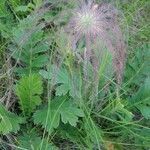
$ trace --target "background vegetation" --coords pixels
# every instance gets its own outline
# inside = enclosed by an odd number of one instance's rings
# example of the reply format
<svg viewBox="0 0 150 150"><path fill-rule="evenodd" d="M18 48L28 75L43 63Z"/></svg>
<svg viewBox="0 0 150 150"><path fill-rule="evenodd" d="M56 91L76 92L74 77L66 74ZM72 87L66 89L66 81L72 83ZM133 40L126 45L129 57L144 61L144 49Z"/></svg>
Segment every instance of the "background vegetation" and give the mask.
<svg viewBox="0 0 150 150"><path fill-rule="evenodd" d="M5 150L13 149L32 150L79 149L131 150L148 150L150 146L150 66L149 62L150 58L150 47L149 43L150 35L149 14L150 2L147 0L124 0L106 1L114 4L113 5L119 10L122 15L121 21L123 33L125 37L127 48L127 59L124 73L123 82L120 87L119 94L114 77L115 76L105 76L104 68L106 67L106 61L102 62L101 67L98 93L95 92L98 98L94 99L90 89L86 94L82 90L84 85L81 60L71 51L70 40L67 34L64 30L69 21L72 12L77 6L77 1L69 0L1 0L0 3L0 102L0 149ZM78 50L83 51L82 42ZM102 1L97 0L97 4Z"/></svg>

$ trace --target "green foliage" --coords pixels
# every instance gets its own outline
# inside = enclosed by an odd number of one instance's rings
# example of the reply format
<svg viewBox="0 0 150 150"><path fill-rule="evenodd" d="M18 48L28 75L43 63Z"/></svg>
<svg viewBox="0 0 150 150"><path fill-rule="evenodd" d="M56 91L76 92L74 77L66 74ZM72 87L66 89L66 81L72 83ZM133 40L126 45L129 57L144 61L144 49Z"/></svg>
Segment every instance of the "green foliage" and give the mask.
<svg viewBox="0 0 150 150"><path fill-rule="evenodd" d="M41 100L40 96L42 93L43 92L42 81L39 75L33 74L31 75L22 77L16 87L16 95L18 96L19 100L20 107L23 112L24 115L29 115L33 112L36 107L37 106L41 104Z"/></svg>
<svg viewBox="0 0 150 150"><path fill-rule="evenodd" d="M138 89L138 92L136 89L136 92L129 101L129 104L131 108L135 107L140 110L140 111L145 118L148 119L150 118L150 113L149 109L150 109L149 105L150 105L148 101L150 100L150 96L149 92L150 82L149 75L150 77L150 67L149 63L150 53L149 44L146 44L136 50L134 58L129 60L129 63L128 61L125 77L129 80L127 81L128 87L128 89L131 90L131 86L132 84L132 89L135 93L135 85Z"/></svg>
<svg viewBox="0 0 150 150"><path fill-rule="evenodd" d="M46 106L39 110L34 113L34 123L40 125L42 125L43 128L46 128L47 131L51 132L53 129L58 127L60 123L60 117L61 119L61 120L64 124L69 123L70 125L75 127L77 124L79 117L84 117L84 115L83 111L75 106L71 100L71 99L66 96L60 96L62 97L57 97L53 100L50 102L50 106Z"/></svg>
<svg viewBox="0 0 150 150"><path fill-rule="evenodd" d="M142 85L136 94L135 94L131 100L131 103L132 107L134 106L138 108L141 112L143 116L147 119L150 119L150 77L149 77L145 79L145 84L144 82L143 87Z"/></svg>
<svg viewBox="0 0 150 150"><path fill-rule="evenodd" d="M32 149L37 150L41 150L39 149L46 150L58 150L58 148L54 146L54 145L50 143L45 139L42 141L41 137L39 136L38 135L35 131L32 131L28 133L25 133L22 135L18 137L17 141L19 145L19 147L21 147L28 150L34 150ZM19 148L17 149L19 150Z"/></svg>
<svg viewBox="0 0 150 150"><path fill-rule="evenodd" d="M43 52L45 52L49 49L49 45L45 41L41 40L43 39L43 31L37 31L33 33L32 34L30 38L29 37L25 43L21 43L26 39L26 37L22 35L24 35L26 31L20 32L22 31L17 30L15 33L15 41L20 42L17 44L24 44L20 47L11 45L11 51L14 53L13 58L15 58L18 62L19 60L24 67L20 67L16 69L17 73L22 74L29 74L32 72L37 72L38 68L40 68L44 66L48 61L48 56ZM41 28L40 26L39 28Z"/></svg>
<svg viewBox="0 0 150 150"><path fill-rule="evenodd" d="M40 0L33 0L33 4L32 2L29 2L29 3L25 5L24 3L24 5L20 5L17 7L16 7L15 11L16 9L16 13L17 12L20 14L29 14L27 13L34 11L32 10L38 9L41 5L42 7L42 1Z"/></svg>
<svg viewBox="0 0 150 150"><path fill-rule="evenodd" d="M104 142L103 139L104 141L103 137L103 135L104 137L103 132L97 123L95 123L95 119L94 121L93 117L91 117L89 112L87 112L88 114L87 113L83 123L83 127L84 131L83 134L87 135L86 136L85 138L87 142L86 143L89 148L89 149L93 149L95 147L98 149L102 148L101 147L100 145Z"/></svg>
<svg viewBox="0 0 150 150"><path fill-rule="evenodd" d="M0 37L1 35L0 39L3 38L1 37L8 38L10 34L10 30L11 28L12 22L9 22L7 21L11 19L12 21L12 17L13 17L11 13L7 10L7 8L5 4L6 1L4 0L5 1L1 1L0 4Z"/></svg>
<svg viewBox="0 0 150 150"><path fill-rule="evenodd" d="M129 60L127 64L127 66L125 74L125 78L127 81L130 86L131 84L131 83L136 85L140 85L145 79L147 77L150 75L149 70L150 72L150 66L149 62L150 54L150 45L148 44L146 44L141 47L135 50L135 54L134 54L135 56L130 59Z"/></svg>
<svg viewBox="0 0 150 150"><path fill-rule="evenodd" d="M45 25L42 20L41 22L43 16L45 12L39 10L39 14L37 14L33 12L33 14L29 15L25 18L19 21L18 25L12 29L12 40L11 44L8 45L8 49L10 50L12 56L16 61L18 63L19 67L16 67L16 72L20 75L25 74L29 74L34 72L38 72L38 69L44 66L48 61L48 57L46 54L49 48L49 44L47 39L48 37L45 33L43 29L45 26Z"/></svg>
<svg viewBox="0 0 150 150"><path fill-rule="evenodd" d="M149 137L150 133L150 129L148 128L139 129L141 128L137 129L138 130L134 132L137 132L142 138L143 136L143 140L141 137L141 139L139 138L135 138L135 142L138 143L139 143L144 146L142 147L144 147L146 148L144 149L149 148L150 143L149 145L150 142L150 138Z"/></svg>
<svg viewBox="0 0 150 150"><path fill-rule="evenodd" d="M20 130L20 124L24 123L24 119L16 115L15 114L8 111L6 109L1 103L0 105L0 134L4 134L3 135L7 134L11 132L18 133L16 132Z"/></svg>
<svg viewBox="0 0 150 150"><path fill-rule="evenodd" d="M78 128L72 126L68 124L61 124L59 128L58 129L59 134L65 139L67 140L68 139L74 143L80 143L80 145L84 145L86 143L85 138L86 137L84 132L80 129L76 129Z"/></svg>
<svg viewBox="0 0 150 150"><path fill-rule="evenodd" d="M127 122L131 122L134 115L126 108L125 107L124 103L123 105L123 100L119 99L115 99L117 100L112 100L112 102L109 102L111 103L107 105L106 108L103 109L102 112L99 112L105 116L109 117L114 120L118 121Z"/></svg>
<svg viewBox="0 0 150 150"><path fill-rule="evenodd" d="M97 72L99 76L99 85L97 89L93 86L95 82L93 77L94 71L91 63L93 59L88 62L86 69L90 83L85 83L83 66L84 64L85 40L84 38L77 42L77 48L76 52L72 51L72 40L74 40L67 26L71 16L74 12L74 8L78 5L78 1L72 0L29 0L1 0L0 3L0 63L0 100L4 105L9 106L12 112L9 111L0 103L0 126L1 144L0 149L50 150L65 149L114 149L118 150L129 149L147 150L150 146L150 130L149 126L150 122L150 65L149 60L150 56L149 33L149 2L146 0L115 0L117 1L106 0L115 4L119 9L122 30L127 31L123 33L127 44L127 59L124 78L122 85L116 86L115 80L113 79L114 75L112 56L106 48L100 46L104 44L94 39L92 43L92 50L97 57L100 64ZM96 0L97 4L101 4L101 0ZM24 115L27 121L23 118L19 115ZM24 128L19 127L24 123ZM12 89L16 83L15 90ZM84 86L87 85L88 91ZM98 7L95 4L94 8ZM95 100L95 93L97 96Z"/></svg>
<svg viewBox="0 0 150 150"><path fill-rule="evenodd" d="M52 84L57 85L59 85L56 88L56 95L58 96L65 95L69 92L72 97L81 97L81 80L79 74L74 72L72 74L70 73L69 72L66 68L60 67L62 68L58 68L56 65L52 65L48 70L49 71L41 70L40 73L41 74L43 78L47 79L52 80Z"/></svg>

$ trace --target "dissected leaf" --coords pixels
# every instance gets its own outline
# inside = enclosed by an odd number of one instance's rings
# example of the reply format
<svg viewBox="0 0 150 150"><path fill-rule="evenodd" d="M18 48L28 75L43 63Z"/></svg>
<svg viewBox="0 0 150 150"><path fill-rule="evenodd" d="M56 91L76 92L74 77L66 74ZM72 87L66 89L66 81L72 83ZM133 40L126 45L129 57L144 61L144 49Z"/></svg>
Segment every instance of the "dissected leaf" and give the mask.
<svg viewBox="0 0 150 150"><path fill-rule="evenodd" d="M40 68L44 66L48 61L48 56L46 55L46 51L48 51L50 43L49 45L46 35L42 29L46 26L45 25L44 23L38 23L38 20L42 18L42 13L40 17L40 15L33 14L28 16L22 20L21 19L17 27L13 28L12 32L13 36L13 40L9 46L8 47L8 48L11 52L14 59L21 64L19 68L23 68L22 70L24 71L20 72L16 69L16 71L18 74L19 75L25 74L27 75L32 72L38 72L38 68Z"/></svg>
<svg viewBox="0 0 150 150"><path fill-rule="evenodd" d="M34 123L39 125L43 125L41 126L46 129L48 132L52 132L55 127L56 129L59 125L60 119L60 114L54 110L52 109L48 111L48 107L43 107L43 108L39 110L34 113Z"/></svg>
<svg viewBox="0 0 150 150"><path fill-rule="evenodd" d="M13 113L10 112L6 110L4 106L1 104L0 105L0 134L4 134L3 135L7 134L11 132L15 132L15 133L20 130L20 124L24 123L24 119L18 116Z"/></svg>
<svg viewBox="0 0 150 150"><path fill-rule="evenodd" d="M36 107L37 106L41 104L41 100L40 96L42 93L43 92L42 81L39 75L33 74L31 75L22 77L16 87L16 93L19 99L19 103L22 111L23 111L24 115L30 115Z"/></svg>
<svg viewBox="0 0 150 150"><path fill-rule="evenodd" d="M61 117L61 121L65 124L68 123L73 126L75 127L77 124L79 117L84 117L84 114L82 110L76 107L70 99L71 98L67 98L67 96L60 96L62 97L57 97L51 102L49 107L47 106L39 110L34 113L34 123L37 124L42 125L42 127L47 129L47 131L51 132L53 129L58 127L60 123L60 119Z"/></svg>
<svg viewBox="0 0 150 150"><path fill-rule="evenodd" d="M50 71L41 70L40 73L41 74L43 78L48 79L52 79L53 84L57 84L57 85L59 84L60 85L56 87L56 95L58 96L65 95L69 92L72 97L81 97L81 82L80 75L78 73L74 72L71 74L68 73L70 72L66 70L68 69L66 69L62 67L63 68L58 68L57 66L53 65L52 65L49 70Z"/></svg>
<svg viewBox="0 0 150 150"><path fill-rule="evenodd" d="M66 69L62 68L60 70L57 66L53 65L49 70L49 72L44 70L40 71L40 73L43 77L47 79L51 79L54 78L53 82L55 83L53 84L62 84L56 88L56 95L60 96L61 95L66 95L68 91L70 91L71 86L71 82L69 74Z"/></svg>
<svg viewBox="0 0 150 150"><path fill-rule="evenodd" d="M20 72L20 74L29 74L31 70L32 72L37 69L43 67L48 61L48 56L43 52L46 52L49 48L48 44L41 40L43 37L43 32L41 31L37 31L39 32L35 32L30 38L30 36L24 39L21 37L19 38L22 38L22 42L24 42L24 40L27 40L24 45L20 48L16 46L10 45L10 48L8 48L12 51L13 55L13 58L20 61L25 67L23 68L24 67L20 67L29 71L25 72ZM23 35L25 34L23 33L22 33ZM18 34L20 34L19 32ZM21 41L20 42L21 44Z"/></svg>

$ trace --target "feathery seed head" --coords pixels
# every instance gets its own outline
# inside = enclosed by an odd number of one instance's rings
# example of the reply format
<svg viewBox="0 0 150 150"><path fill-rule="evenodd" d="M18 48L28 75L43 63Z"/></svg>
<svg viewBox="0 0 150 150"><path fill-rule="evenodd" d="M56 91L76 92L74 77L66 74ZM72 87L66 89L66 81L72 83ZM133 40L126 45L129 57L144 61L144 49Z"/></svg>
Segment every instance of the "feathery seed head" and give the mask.
<svg viewBox="0 0 150 150"><path fill-rule="evenodd" d="M98 9L94 6L97 6L92 4L93 3L89 3L87 4L83 4L81 7L74 11L74 14L70 22L71 25L73 30L78 34L85 35L96 36L99 32L100 29L101 31L101 18L99 16Z"/></svg>
<svg viewBox="0 0 150 150"><path fill-rule="evenodd" d="M80 7L75 10L69 24L71 30L72 29L75 35L76 33L81 39L81 37L86 35L90 35L90 37L94 38L98 36L103 36L102 34L108 29L112 28L113 25L115 21L116 11L112 6L113 5L105 4L107 5L102 5L94 4L93 2L89 2L87 3L82 3Z"/></svg>
<svg viewBox="0 0 150 150"><path fill-rule="evenodd" d="M95 43L96 39L98 39L98 41L102 41L102 42L112 55L113 57L113 61L114 69L117 75L118 84L119 83L121 83L121 79L123 72L124 65L125 59L125 45L123 37L118 21L118 12L111 4L103 3L99 4L94 4L92 0L88 0L90 1L83 3L74 11L73 16L72 16L68 26L70 30L72 37L72 46L73 50L75 50L79 41L85 38L86 40L86 45L85 45L88 55L87 53L87 58L91 58L91 51L96 51L91 48L91 45ZM102 47L98 47L98 48L100 52Z"/></svg>
<svg viewBox="0 0 150 150"><path fill-rule="evenodd" d="M92 10L83 10L85 11L78 12L76 17L75 20L76 24L74 29L75 29L76 32L82 32L84 34L90 34L95 31L95 27L97 22L95 14Z"/></svg>

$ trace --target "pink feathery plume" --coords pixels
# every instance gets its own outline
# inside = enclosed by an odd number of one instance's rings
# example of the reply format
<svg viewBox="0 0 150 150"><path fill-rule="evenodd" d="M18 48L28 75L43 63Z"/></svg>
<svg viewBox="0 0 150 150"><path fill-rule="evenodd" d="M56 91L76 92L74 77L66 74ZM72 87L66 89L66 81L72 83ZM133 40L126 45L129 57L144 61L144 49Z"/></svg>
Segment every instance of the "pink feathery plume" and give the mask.
<svg viewBox="0 0 150 150"><path fill-rule="evenodd" d="M100 5L96 4L92 1L85 1L79 4L81 5L76 9L74 11L69 23L69 28L72 33L72 38L73 36L72 42L72 46L73 50L76 50L77 44L80 39L85 38L86 45L85 46L85 52L84 59L89 62L91 57L95 50L91 48L91 44L93 44L96 38L100 40L104 43L106 48L109 50L113 57L113 64L116 76L117 83L121 85L125 61L125 52L126 54L124 39L123 41L123 36L121 30L119 26L118 17L118 12L111 4L101 3ZM92 63L94 70L98 70L99 63L96 59L93 64ZM98 49L101 50L101 48Z"/></svg>

